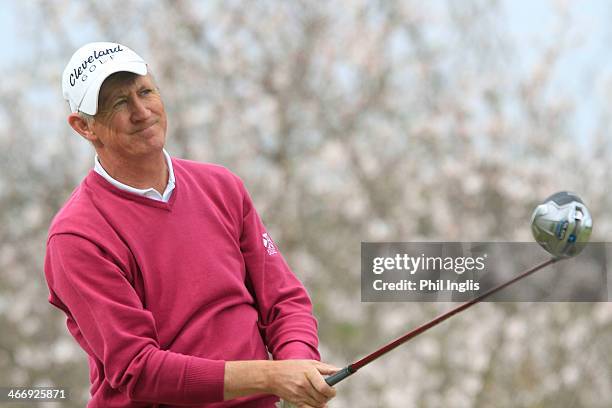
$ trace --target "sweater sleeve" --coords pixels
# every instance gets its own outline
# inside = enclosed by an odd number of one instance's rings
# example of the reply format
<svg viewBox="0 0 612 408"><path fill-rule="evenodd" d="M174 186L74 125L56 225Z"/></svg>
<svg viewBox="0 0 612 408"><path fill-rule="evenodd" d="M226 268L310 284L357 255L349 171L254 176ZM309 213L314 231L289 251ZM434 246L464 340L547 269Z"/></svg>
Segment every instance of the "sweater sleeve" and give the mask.
<svg viewBox="0 0 612 408"><path fill-rule="evenodd" d="M291 270L282 256L273 240L267 232L255 208L247 191L241 183L243 194L243 222L240 243L247 271L248 281L255 296L260 317L259 326L267 346L274 359L311 359L320 360L318 349L317 322L312 313L312 303L304 287Z"/></svg>
<svg viewBox="0 0 612 408"><path fill-rule="evenodd" d="M97 245L82 237L69 234L54 235L48 242L45 271L50 293L49 301L67 314L67 324L70 331L85 351L104 365L104 375L110 386L128 395L131 400L169 404L190 404L219 401L223 401L224 361L203 359L160 349L154 318L145 308L117 262Z"/></svg>

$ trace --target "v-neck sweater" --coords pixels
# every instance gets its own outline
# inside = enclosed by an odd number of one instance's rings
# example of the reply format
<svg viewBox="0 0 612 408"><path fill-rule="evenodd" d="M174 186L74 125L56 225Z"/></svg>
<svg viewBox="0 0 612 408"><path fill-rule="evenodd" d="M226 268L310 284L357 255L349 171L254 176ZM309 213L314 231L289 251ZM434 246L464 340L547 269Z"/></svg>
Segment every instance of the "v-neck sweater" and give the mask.
<svg viewBox="0 0 612 408"><path fill-rule="evenodd" d="M290 269L265 229L241 180L221 166L172 158L177 186L168 202L158 201L118 189L93 170L88 174L53 220L49 231L45 267L50 303L66 312L68 330L89 356L91 391L90 407L167 407L175 404L205 407L272 407L277 398L269 395L252 396L222 402L225 360L267 360L270 353L274 359L319 359L316 321L312 314L312 305L306 290Z"/></svg>

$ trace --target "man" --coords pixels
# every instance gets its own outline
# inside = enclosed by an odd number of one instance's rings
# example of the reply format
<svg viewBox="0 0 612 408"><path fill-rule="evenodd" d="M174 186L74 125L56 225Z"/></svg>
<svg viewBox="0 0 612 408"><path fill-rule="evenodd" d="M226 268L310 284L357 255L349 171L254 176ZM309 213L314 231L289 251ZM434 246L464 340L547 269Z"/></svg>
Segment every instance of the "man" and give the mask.
<svg viewBox="0 0 612 408"><path fill-rule="evenodd" d="M69 331L89 356L91 388L90 407L157 407L166 406L235 407L273 407L279 397L302 407L323 407L336 393L322 378L338 368L319 362L316 322L308 294L290 270L267 233L240 179L222 167L171 158L164 149L166 134L166 112L158 89L144 60L126 46L114 43L90 43L77 50L63 73L63 92L72 112L67 119L71 127L94 146L96 153L95 166L55 217L49 231L45 268L51 303L65 312Z"/></svg>

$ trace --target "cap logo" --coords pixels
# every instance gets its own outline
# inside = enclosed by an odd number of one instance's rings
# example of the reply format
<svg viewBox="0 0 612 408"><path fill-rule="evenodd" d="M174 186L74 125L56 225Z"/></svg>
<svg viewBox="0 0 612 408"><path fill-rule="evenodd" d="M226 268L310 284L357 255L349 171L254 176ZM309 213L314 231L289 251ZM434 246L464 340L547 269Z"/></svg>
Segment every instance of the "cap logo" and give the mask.
<svg viewBox="0 0 612 408"><path fill-rule="evenodd" d="M107 48L107 49L98 51L94 50L92 55L82 61L81 65L73 69L73 71L70 75L69 80L71 86L75 86L77 80L81 77L81 81L86 81L87 77L86 72L93 72L97 67L95 63L97 60L102 65L110 59L114 59L112 54L123 51L125 50L119 44L114 48ZM108 56L108 58L101 59L106 56Z"/></svg>

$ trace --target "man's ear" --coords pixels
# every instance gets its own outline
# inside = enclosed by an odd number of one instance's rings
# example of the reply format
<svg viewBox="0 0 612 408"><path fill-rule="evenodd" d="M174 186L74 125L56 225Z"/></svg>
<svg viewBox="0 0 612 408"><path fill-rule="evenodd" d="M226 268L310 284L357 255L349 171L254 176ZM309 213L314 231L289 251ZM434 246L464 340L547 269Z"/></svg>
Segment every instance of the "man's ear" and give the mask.
<svg viewBox="0 0 612 408"><path fill-rule="evenodd" d="M70 126L85 139L93 143L94 143L98 140L92 127L88 121L82 117L77 113L71 113L67 119Z"/></svg>

